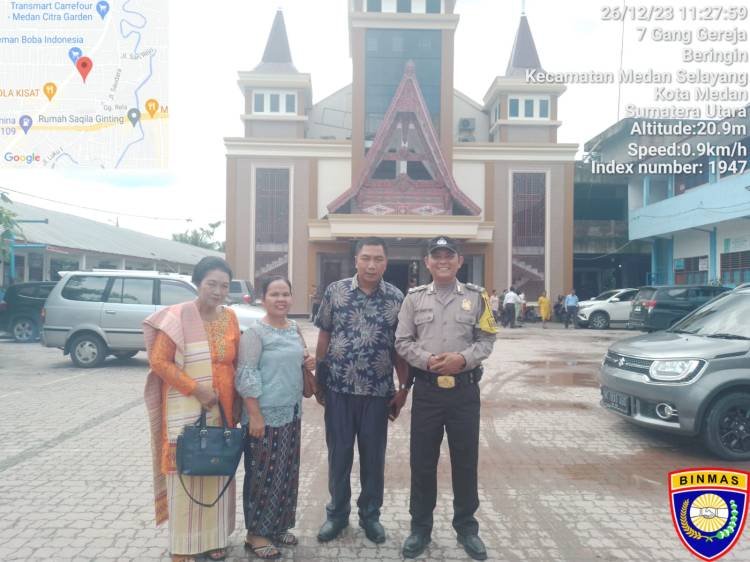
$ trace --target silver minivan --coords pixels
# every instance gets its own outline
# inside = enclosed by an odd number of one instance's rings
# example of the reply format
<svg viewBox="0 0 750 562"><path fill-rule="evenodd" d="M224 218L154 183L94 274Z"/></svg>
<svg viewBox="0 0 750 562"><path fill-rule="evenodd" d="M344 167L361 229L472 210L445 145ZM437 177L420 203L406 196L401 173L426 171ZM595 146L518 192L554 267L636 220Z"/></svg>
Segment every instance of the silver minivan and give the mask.
<svg viewBox="0 0 750 562"><path fill-rule="evenodd" d="M142 323L145 318L159 308L195 299L197 293L188 276L171 273L162 273L150 271L109 270L85 272L63 272L64 276L57 284L47 298L42 314L43 324L41 336L43 345L62 349L64 354L69 354L77 367L90 368L100 366L108 354L120 359L126 359L132 357L145 348Z"/></svg>
<svg viewBox="0 0 750 562"><path fill-rule="evenodd" d="M701 436L708 448L719 457L730 460L750 460L750 320L750 286L722 293L690 314L668 329L615 342L609 349L600 371L601 405L631 422L644 426L686 435Z"/></svg>

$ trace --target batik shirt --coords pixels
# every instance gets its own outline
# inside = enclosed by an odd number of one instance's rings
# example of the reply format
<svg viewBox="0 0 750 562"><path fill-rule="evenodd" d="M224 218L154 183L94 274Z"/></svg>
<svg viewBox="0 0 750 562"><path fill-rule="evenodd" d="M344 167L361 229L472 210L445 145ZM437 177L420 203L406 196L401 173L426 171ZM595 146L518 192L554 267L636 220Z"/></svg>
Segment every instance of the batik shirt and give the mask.
<svg viewBox="0 0 750 562"><path fill-rule="evenodd" d="M330 369L326 384L327 388L338 393L368 396L387 397L395 393L393 381L395 332L400 307L404 297L398 288L382 280L374 292L369 295L359 289L356 276L332 283L326 289L314 324L331 335L325 360Z"/></svg>

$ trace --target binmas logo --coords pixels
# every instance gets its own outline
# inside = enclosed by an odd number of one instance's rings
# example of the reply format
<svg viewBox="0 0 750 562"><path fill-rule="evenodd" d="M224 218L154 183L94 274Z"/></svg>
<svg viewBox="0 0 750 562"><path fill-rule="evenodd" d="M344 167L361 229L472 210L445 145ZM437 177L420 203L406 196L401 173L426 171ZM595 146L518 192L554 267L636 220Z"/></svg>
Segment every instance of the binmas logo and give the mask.
<svg viewBox="0 0 750 562"><path fill-rule="evenodd" d="M23 164L32 165L37 162L41 162L41 156L35 153L27 154L15 154L10 152L6 152L3 157L5 162L18 163Z"/></svg>
<svg viewBox="0 0 750 562"><path fill-rule="evenodd" d="M718 468L693 468L669 473L669 493L672 518L677 533L684 546L694 555L704 561L714 561L726 554L736 545L746 523L749 473L743 471Z"/></svg>

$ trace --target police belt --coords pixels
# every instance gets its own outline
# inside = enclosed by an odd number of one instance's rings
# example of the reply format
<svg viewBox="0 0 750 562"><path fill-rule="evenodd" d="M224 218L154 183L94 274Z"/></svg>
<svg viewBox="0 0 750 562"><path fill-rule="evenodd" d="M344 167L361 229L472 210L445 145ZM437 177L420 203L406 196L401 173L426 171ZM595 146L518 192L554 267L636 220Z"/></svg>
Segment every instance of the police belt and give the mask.
<svg viewBox="0 0 750 562"><path fill-rule="evenodd" d="M450 389L478 383L482 379L483 370L481 366L469 371L459 373L455 375L442 375L425 371L420 369L412 368L412 372L416 378L434 386L444 389Z"/></svg>

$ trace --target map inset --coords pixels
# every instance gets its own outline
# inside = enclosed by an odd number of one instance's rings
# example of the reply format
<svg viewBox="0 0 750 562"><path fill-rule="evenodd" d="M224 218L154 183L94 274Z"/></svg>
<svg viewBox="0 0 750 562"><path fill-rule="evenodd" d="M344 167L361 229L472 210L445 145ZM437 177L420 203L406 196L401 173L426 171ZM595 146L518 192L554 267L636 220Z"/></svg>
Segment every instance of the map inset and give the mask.
<svg viewBox="0 0 750 562"><path fill-rule="evenodd" d="M0 0L0 161L0 167L27 168L147 168L166 167L168 156L168 0L123 0L60 2L24 2Z"/></svg>

